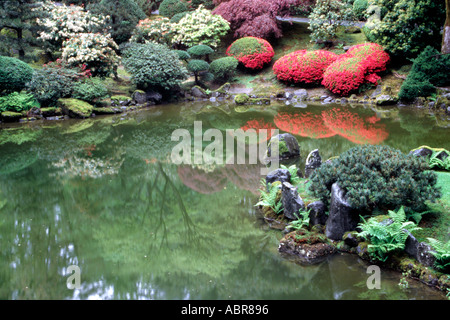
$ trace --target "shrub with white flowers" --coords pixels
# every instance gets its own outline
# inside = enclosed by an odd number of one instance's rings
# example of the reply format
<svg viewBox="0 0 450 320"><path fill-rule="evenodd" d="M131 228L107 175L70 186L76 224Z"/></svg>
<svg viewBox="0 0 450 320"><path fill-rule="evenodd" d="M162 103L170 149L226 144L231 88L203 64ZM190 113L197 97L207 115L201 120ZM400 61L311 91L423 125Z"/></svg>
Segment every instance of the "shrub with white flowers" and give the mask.
<svg viewBox="0 0 450 320"><path fill-rule="evenodd" d="M116 75L117 68L120 62L120 58L116 53L119 49L118 45L115 43L110 34L90 33L81 33L69 39L63 43L62 59L71 66L87 65L85 66L90 69L93 76L108 76L112 74Z"/></svg>
<svg viewBox="0 0 450 320"><path fill-rule="evenodd" d="M158 17L152 19L148 18L140 21L133 32L130 42L145 43L149 41L164 44L170 45L172 42L172 34L171 30L173 25L168 18L164 17Z"/></svg>
<svg viewBox="0 0 450 320"><path fill-rule="evenodd" d="M60 50L64 41L75 36L80 33L96 32L102 30L104 30L109 17L107 16L94 15L87 11L81 6L73 5L68 6L51 2L45 2L43 5L36 9L37 10L42 11L44 18L38 18L36 21L38 25L44 29L39 34L39 39L43 40L47 47L53 50Z"/></svg>
<svg viewBox="0 0 450 320"><path fill-rule="evenodd" d="M201 4L196 10L189 13L178 22L172 26L173 38L173 43L180 44L190 47L199 44L207 45L214 48L219 45L221 37L227 34L230 29L229 22L219 15L212 14L210 10L205 9Z"/></svg>
<svg viewBox="0 0 450 320"><path fill-rule="evenodd" d="M316 5L309 16L310 24L308 28L312 31L310 36L312 42L321 43L330 43L336 38L337 30L343 21L350 23L355 20L352 7L347 0L317 0Z"/></svg>

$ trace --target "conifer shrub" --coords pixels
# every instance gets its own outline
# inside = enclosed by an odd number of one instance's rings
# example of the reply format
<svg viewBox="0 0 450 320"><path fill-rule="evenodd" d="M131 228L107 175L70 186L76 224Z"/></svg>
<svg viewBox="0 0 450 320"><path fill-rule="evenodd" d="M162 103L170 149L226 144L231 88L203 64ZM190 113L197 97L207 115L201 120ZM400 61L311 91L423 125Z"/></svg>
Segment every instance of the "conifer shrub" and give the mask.
<svg viewBox="0 0 450 320"><path fill-rule="evenodd" d="M33 75L34 71L29 65L22 61L16 58L12 57L0 56L0 94L5 93L10 93L15 91L19 92L25 87L26 83L30 81Z"/></svg>
<svg viewBox="0 0 450 320"><path fill-rule="evenodd" d="M132 74L132 79L139 89L149 89L169 91L178 87L187 76L187 71L180 60L177 53L171 50L165 45L150 42L145 44L133 44L124 49L122 54L124 67Z"/></svg>
<svg viewBox="0 0 450 320"><path fill-rule="evenodd" d="M224 57L215 60L211 62L210 67L210 71L214 76L216 80L227 80L231 78L235 75L239 61L236 58L232 57Z"/></svg>
<svg viewBox="0 0 450 320"><path fill-rule="evenodd" d="M352 47L344 54L339 56L325 71L322 84L333 93L338 94L342 96L346 96L355 91L364 83L370 83L377 86L380 77L378 73L386 70L386 67L390 60L389 56L380 45L373 43L364 43Z"/></svg>
<svg viewBox="0 0 450 320"><path fill-rule="evenodd" d="M245 37L234 41L227 49L225 53L229 56L234 57L248 69L261 69L267 64L271 61L275 53L271 45L268 41L261 38L253 37Z"/></svg>
<svg viewBox="0 0 450 320"><path fill-rule="evenodd" d="M424 49L414 61L412 68L407 78L402 85L399 94L399 98L403 100L412 100L417 97L426 97L431 95L436 92L435 86L445 86L450 84L450 80L449 76L450 70L450 56L446 55L440 55L439 51L432 47L430 45Z"/></svg>
<svg viewBox="0 0 450 320"><path fill-rule="evenodd" d="M434 201L442 195L436 186L437 178L436 174L430 170L427 161L411 154L406 155L399 150L386 146L363 145L352 148L342 154L338 157L325 162L322 166L315 170L311 178L310 190L315 197L319 198L326 203L330 202L332 184L337 182L346 192L347 201L353 208L370 213L376 210L398 210L402 205L406 209L421 212L426 209L426 200Z"/></svg>
<svg viewBox="0 0 450 320"><path fill-rule="evenodd" d="M172 18L176 14L188 11L188 8L185 2L181 0L166 0L162 1L159 7L159 13L160 15L168 18Z"/></svg>
<svg viewBox="0 0 450 320"><path fill-rule="evenodd" d="M199 44L187 49L187 53L192 57L194 57L198 59L205 58L207 62L209 59L209 55L213 53L214 51L212 48L207 45L201 44Z"/></svg>
<svg viewBox="0 0 450 320"><path fill-rule="evenodd" d="M323 78L323 74L327 67L337 59L338 55L332 52L324 50L309 51L305 50L300 50L288 54L280 58L274 63L273 70L279 80L281 81L293 83L315 83L320 84Z"/></svg>

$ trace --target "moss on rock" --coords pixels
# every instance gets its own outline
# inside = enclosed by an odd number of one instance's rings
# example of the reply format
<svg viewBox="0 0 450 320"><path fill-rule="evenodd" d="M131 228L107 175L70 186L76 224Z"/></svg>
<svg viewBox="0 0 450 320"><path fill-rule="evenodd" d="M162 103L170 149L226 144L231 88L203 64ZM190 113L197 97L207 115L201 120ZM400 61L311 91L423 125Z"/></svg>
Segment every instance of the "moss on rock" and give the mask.
<svg viewBox="0 0 450 320"><path fill-rule="evenodd" d="M90 104L84 101L72 98L63 98L58 100L57 107L61 108L63 114L67 115L72 118L86 118L90 117L93 111L93 106Z"/></svg>

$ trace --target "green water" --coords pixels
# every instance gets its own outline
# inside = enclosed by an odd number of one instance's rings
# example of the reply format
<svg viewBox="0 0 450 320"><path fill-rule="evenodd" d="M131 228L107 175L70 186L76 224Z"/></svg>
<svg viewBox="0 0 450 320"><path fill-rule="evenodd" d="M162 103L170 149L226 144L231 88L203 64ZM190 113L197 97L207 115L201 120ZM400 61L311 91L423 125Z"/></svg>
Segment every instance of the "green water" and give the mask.
<svg viewBox="0 0 450 320"><path fill-rule="evenodd" d="M319 264L306 266L281 256L277 251L281 232L268 229L254 206L257 201L261 164L195 165L177 165L171 162L170 153L177 142L170 141L173 130L183 128L193 133L193 120L202 121L203 128L232 129L243 127L277 128L295 133L302 149L302 163L310 150L319 148L323 158L334 156L359 143L385 143L406 152L421 145L450 149L448 137L450 130L439 118L396 108L378 110L335 106L310 106L303 109L276 103L269 106L237 107L231 105L205 102L160 106L138 112L78 121L38 121L27 124L3 125L0 136L0 299L335 299L445 299L445 295L410 279L410 288L404 291L398 285L401 275L384 269L381 274L381 289L367 289L367 263L351 255L336 255ZM71 264L80 267L80 288L67 288L68 268Z"/></svg>

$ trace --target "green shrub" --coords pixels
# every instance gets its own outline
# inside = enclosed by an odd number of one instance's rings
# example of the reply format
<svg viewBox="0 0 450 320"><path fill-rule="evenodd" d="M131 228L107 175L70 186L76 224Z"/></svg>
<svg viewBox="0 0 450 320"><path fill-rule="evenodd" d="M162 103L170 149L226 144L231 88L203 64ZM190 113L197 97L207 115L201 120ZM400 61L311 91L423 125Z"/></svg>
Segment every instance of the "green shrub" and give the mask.
<svg viewBox="0 0 450 320"><path fill-rule="evenodd" d="M361 20L365 20L366 16L366 11L369 5L369 1L367 0L355 0L353 4L353 11L356 17Z"/></svg>
<svg viewBox="0 0 450 320"><path fill-rule="evenodd" d="M214 75L215 79L220 80L227 80L233 77L234 76L238 66L239 61L236 58L232 57L224 57L215 60L211 62L210 67L210 72Z"/></svg>
<svg viewBox="0 0 450 320"><path fill-rule="evenodd" d="M139 89L153 88L157 91L160 89L169 91L179 86L182 80L187 79L187 71L180 60L177 53L169 49L167 46L155 43L147 43L145 44L133 44L122 51L123 63L128 72L130 72L133 80Z"/></svg>
<svg viewBox="0 0 450 320"><path fill-rule="evenodd" d="M194 59L189 61L187 67L189 71L193 72L195 79L196 84L198 84L199 83L201 74L203 75L203 74L208 72L210 67L208 63L206 61L197 59Z"/></svg>
<svg viewBox="0 0 450 320"><path fill-rule="evenodd" d="M197 59L199 59L205 57L206 61L210 60L209 59L209 55L213 53L214 51L212 48L207 45L201 44L199 44L187 49L187 53L191 56Z"/></svg>
<svg viewBox="0 0 450 320"><path fill-rule="evenodd" d="M399 150L386 146L365 145L352 148L342 154L338 157L326 162L322 166L315 170L311 178L310 190L315 197L320 198L325 204L330 202L332 184L338 182L339 186L345 190L347 200L353 208L371 213L375 210L395 210L403 206L409 210L420 212L426 210L426 200L434 201L442 195L436 186L437 178L436 174L429 169L426 159L409 154L404 154Z"/></svg>
<svg viewBox="0 0 450 320"><path fill-rule="evenodd" d="M174 16L170 18L170 22L173 23L177 23L189 13L189 11L183 11L185 12L178 13L174 15Z"/></svg>
<svg viewBox="0 0 450 320"><path fill-rule="evenodd" d="M406 231L412 232L419 229L415 223L407 220L403 207L401 207L397 212L389 211L389 216L382 216L372 217L367 220L363 218L363 222L358 225L362 232L357 232L357 236L369 241L368 250L369 255L376 260L385 261L394 251L403 250L408 234Z"/></svg>
<svg viewBox="0 0 450 320"><path fill-rule="evenodd" d="M74 84L73 89L72 97L78 99L91 103L95 103L108 95L108 90L100 78L92 77L76 83Z"/></svg>
<svg viewBox="0 0 450 320"><path fill-rule="evenodd" d="M191 59L191 57L188 52L187 52L183 50L174 50L172 51L176 52L180 60L184 60L186 61L190 59Z"/></svg>
<svg viewBox="0 0 450 320"><path fill-rule="evenodd" d="M165 17L171 18L176 14L188 11L188 8L184 1L178 0L165 0L163 1L162 1L159 7L159 14Z"/></svg>
<svg viewBox="0 0 450 320"><path fill-rule="evenodd" d="M16 91L20 91L25 88L26 83L30 81L33 75L34 71L29 65L22 61L16 58L10 57L0 56L0 94L9 93Z"/></svg>
<svg viewBox="0 0 450 320"><path fill-rule="evenodd" d="M375 7L374 15L369 18L368 21L363 29L366 36L369 41L378 43L384 47L390 54L398 57L407 58L415 57L425 48L429 45L439 48L441 46L442 36L440 33L445 21L445 2L432 0L372 0L371 2Z"/></svg>
<svg viewBox="0 0 450 320"><path fill-rule="evenodd" d="M69 97L72 92L74 83L79 79L80 75L76 69L66 68L67 67L51 66L47 65L34 73L32 79L27 85L27 91L31 92L40 103L46 107L55 105L57 100L60 98Z"/></svg>
<svg viewBox="0 0 450 320"><path fill-rule="evenodd" d="M21 93L13 92L8 95L0 97L0 112L9 111L18 112L25 111L29 110L34 107L40 107L39 103L36 100L32 94L28 93Z"/></svg>
<svg viewBox="0 0 450 320"><path fill-rule="evenodd" d="M414 61L412 68L402 86L399 93L399 98L403 100L412 100L417 97L426 97L431 95L436 92L435 86L444 86L450 84L450 79L448 75L450 72L450 56L446 55L440 55L439 51L430 46L427 46Z"/></svg>

